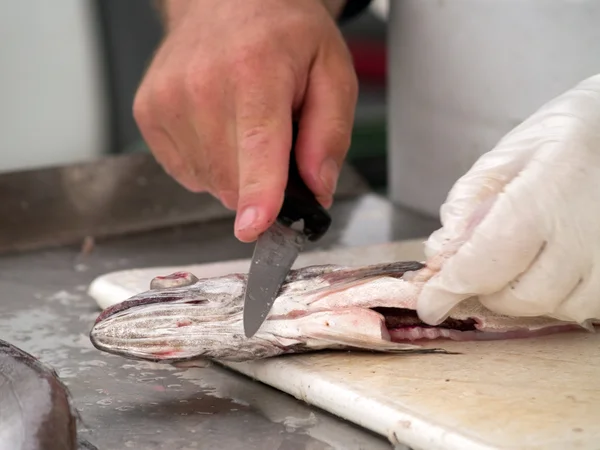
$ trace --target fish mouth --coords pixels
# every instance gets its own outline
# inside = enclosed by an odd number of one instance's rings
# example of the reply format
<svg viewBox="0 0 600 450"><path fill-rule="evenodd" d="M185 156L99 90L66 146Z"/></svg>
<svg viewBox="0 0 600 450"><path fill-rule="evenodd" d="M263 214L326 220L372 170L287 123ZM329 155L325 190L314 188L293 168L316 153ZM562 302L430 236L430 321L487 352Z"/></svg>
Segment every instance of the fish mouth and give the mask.
<svg viewBox="0 0 600 450"><path fill-rule="evenodd" d="M149 297L142 294L108 308L100 314L89 333L89 338L93 346L101 351L134 360L141 360L155 362L173 362L184 361L198 357L198 354L190 354L184 357L176 357L179 353L173 340L169 339L169 328L164 326L156 326L158 336L146 337L141 333L136 333L135 327L130 327L124 332L118 328L111 326L111 319L118 321L124 320L133 311L139 310L140 307L148 307L155 310L164 304L175 303L184 308L194 308L194 306L206 302L200 299L190 299L183 295L169 295L160 295ZM155 348L151 352L131 350L125 342L140 342L144 341ZM162 338L160 333L161 329L166 333ZM178 322L187 322L184 318ZM179 326L185 326L189 323L183 323Z"/></svg>
<svg viewBox="0 0 600 450"><path fill-rule="evenodd" d="M98 335L97 331L99 326L108 319L127 313L140 307L150 306L160 304L178 303L190 307L208 302L204 299L198 298L191 298L185 295L185 292L180 292L169 290L158 290L139 294L105 309L97 317L89 334L90 341L94 347L101 351L119 356L124 356L125 350L128 359L149 361L154 362L163 362L167 361L173 363L193 359L197 356L178 358L174 356L177 352L166 350L158 352L154 352L150 358L147 354L142 354L138 355L129 353L125 349L115 348Z"/></svg>

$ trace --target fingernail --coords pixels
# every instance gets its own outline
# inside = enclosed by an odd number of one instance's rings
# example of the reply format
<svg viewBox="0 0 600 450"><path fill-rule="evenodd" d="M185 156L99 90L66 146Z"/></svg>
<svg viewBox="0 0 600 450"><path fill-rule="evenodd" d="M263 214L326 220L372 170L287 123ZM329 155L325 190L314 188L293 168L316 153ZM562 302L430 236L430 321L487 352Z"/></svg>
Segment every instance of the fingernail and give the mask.
<svg viewBox="0 0 600 450"><path fill-rule="evenodd" d="M332 196L320 197L321 196L317 197L317 201L326 209L330 209L333 203L333 199Z"/></svg>
<svg viewBox="0 0 600 450"><path fill-rule="evenodd" d="M337 164L333 159L329 158L324 161L321 167L320 174L319 174L322 182L325 188L329 193L333 194L335 191L338 179L339 173L339 168Z"/></svg>
<svg viewBox="0 0 600 450"><path fill-rule="evenodd" d="M236 229L240 230L244 230L252 227L258 217L258 213L256 207L246 207L238 216L236 222Z"/></svg>

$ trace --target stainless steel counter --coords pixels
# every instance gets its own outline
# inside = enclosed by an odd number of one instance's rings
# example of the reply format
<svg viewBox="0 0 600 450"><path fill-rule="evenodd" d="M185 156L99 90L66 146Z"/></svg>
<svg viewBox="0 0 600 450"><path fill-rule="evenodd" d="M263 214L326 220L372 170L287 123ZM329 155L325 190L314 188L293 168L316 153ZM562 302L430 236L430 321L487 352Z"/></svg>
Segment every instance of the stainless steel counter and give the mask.
<svg viewBox="0 0 600 450"><path fill-rule="evenodd" d="M392 448L387 441L271 388L218 366L196 369L180 370L165 366L126 360L99 352L90 345L87 334L99 311L92 299L86 295L87 286L97 276L110 271L139 267L198 263L252 256L252 246L240 243L232 236L233 219L228 218L101 241L83 251L79 245L0 256L0 337L39 357L54 367L71 390L86 427L81 434L101 450L134 449L259 449L263 450L386 449ZM353 199L339 200L332 211L334 221L331 231L314 249L373 244L428 235L439 223L395 208L383 198L367 193Z"/></svg>

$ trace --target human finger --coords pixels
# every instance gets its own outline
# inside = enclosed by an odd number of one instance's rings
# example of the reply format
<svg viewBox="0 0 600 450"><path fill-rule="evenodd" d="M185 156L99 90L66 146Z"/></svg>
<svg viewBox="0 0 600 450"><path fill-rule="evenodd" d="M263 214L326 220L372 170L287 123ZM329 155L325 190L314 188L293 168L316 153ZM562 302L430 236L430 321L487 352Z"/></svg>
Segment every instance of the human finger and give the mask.
<svg viewBox="0 0 600 450"><path fill-rule="evenodd" d="M349 55L342 43L321 51L312 67L304 100L299 126L299 133L296 151L298 167L300 174L307 185L324 207L328 208L331 204L336 187L341 167L350 147L354 116L358 93L358 81Z"/></svg>
<svg viewBox="0 0 600 450"><path fill-rule="evenodd" d="M237 113L236 128L238 151L238 168L239 174L238 211L235 224L235 236L243 242L252 242L274 222L282 205L287 179L291 147L293 86L289 79L275 71L260 71L248 75L236 98Z"/></svg>
<svg viewBox="0 0 600 450"><path fill-rule="evenodd" d="M516 179L506 188L472 232L466 241L459 246L455 253L444 261L440 271L425 284L418 300L417 311L422 320L430 324L437 324L444 320L450 310L463 300L475 295L483 296L492 294L501 290L530 266L544 245L545 241L544 234L531 210L526 210L529 202L514 202L515 194L519 192L527 192L527 186L521 186L528 180Z"/></svg>

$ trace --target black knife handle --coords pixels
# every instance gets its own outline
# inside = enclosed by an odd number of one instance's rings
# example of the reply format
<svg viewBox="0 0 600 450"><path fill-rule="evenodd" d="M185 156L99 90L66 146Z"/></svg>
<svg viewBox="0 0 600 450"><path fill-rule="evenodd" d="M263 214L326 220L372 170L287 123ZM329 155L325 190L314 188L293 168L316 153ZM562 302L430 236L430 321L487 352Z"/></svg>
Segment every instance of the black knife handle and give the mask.
<svg viewBox="0 0 600 450"><path fill-rule="evenodd" d="M297 122L293 122L293 126L292 143L289 166L288 182L285 192L283 204L277 219L283 224L288 226L302 219L304 220L304 228L303 232L307 237L309 241L316 241L322 237L328 230L332 220L326 209L317 201L315 196L303 181L298 169L295 150L298 133L298 126Z"/></svg>

